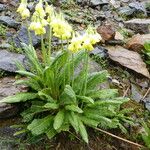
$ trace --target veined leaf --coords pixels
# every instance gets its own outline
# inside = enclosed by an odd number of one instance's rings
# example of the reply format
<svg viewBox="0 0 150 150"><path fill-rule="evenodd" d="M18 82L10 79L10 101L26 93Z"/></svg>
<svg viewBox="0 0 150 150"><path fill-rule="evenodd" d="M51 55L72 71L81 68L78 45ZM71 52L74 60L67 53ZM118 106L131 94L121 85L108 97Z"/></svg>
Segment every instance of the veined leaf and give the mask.
<svg viewBox="0 0 150 150"><path fill-rule="evenodd" d="M71 125L72 125L76 132L77 134L79 132L79 128L78 119L77 115L73 112L69 112L67 115L69 121Z"/></svg>
<svg viewBox="0 0 150 150"><path fill-rule="evenodd" d="M66 85L66 86L63 92L60 97L60 103L67 104L76 104L76 97L75 93L70 85Z"/></svg>
<svg viewBox="0 0 150 150"><path fill-rule="evenodd" d="M35 119L31 122L32 123L28 125L27 128L27 129L31 131L33 135L39 135L45 133L46 130L50 127L52 122L53 122L53 117L49 115L49 116L46 117L41 119Z"/></svg>
<svg viewBox="0 0 150 150"><path fill-rule="evenodd" d="M93 119L95 118L89 118L85 116L80 116L80 118L84 123L85 124L91 127L97 127L99 123L99 121L95 120Z"/></svg>
<svg viewBox="0 0 150 150"><path fill-rule="evenodd" d="M55 103L48 103L44 105L45 108L52 109L58 109L59 107L59 105Z"/></svg>
<svg viewBox="0 0 150 150"><path fill-rule="evenodd" d="M91 90L87 91L86 96L90 97L94 99L96 98L103 99L107 99L116 97L118 94L118 90L116 89L104 89L102 90Z"/></svg>
<svg viewBox="0 0 150 150"><path fill-rule="evenodd" d="M48 138L51 139L57 134L56 130L52 127L54 126L52 126L45 132Z"/></svg>
<svg viewBox="0 0 150 150"><path fill-rule="evenodd" d="M88 103L92 103L93 105L94 101L91 97L82 96L78 95L76 97L82 100L83 102Z"/></svg>
<svg viewBox="0 0 150 150"><path fill-rule="evenodd" d="M85 127L82 121L81 120L77 121L79 122L79 131L82 138L87 144L88 142L88 135Z"/></svg>
<svg viewBox="0 0 150 150"><path fill-rule="evenodd" d="M42 89L42 90L38 92L38 96L39 95L41 99L46 100L44 101L54 102L54 100L50 95L50 89L48 88L44 88L46 89Z"/></svg>
<svg viewBox="0 0 150 150"><path fill-rule="evenodd" d="M12 103L23 102L34 99L38 97L37 93L18 93L18 94L11 96L9 96L1 100L0 103Z"/></svg>
<svg viewBox="0 0 150 150"><path fill-rule="evenodd" d="M79 113L83 113L83 110L78 107L79 106L73 105L69 105L65 106L65 109L68 110Z"/></svg>
<svg viewBox="0 0 150 150"><path fill-rule="evenodd" d="M59 129L63 123L64 119L64 110L60 110L57 114L54 119L54 123L53 126L55 130Z"/></svg>
<svg viewBox="0 0 150 150"><path fill-rule="evenodd" d="M89 89L93 89L94 88L99 84L107 80L108 76L109 75L107 71L102 71L100 72L95 72L89 75L87 83L87 88Z"/></svg>

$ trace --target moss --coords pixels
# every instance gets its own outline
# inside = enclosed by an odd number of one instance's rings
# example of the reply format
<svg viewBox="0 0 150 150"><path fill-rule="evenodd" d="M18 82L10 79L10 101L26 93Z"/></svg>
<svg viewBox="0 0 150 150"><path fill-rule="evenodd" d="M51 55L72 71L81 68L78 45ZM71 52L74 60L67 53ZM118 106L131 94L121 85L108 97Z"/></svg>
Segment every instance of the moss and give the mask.
<svg viewBox="0 0 150 150"><path fill-rule="evenodd" d="M0 25L0 36L5 37L6 35L6 31L7 27L1 24Z"/></svg>

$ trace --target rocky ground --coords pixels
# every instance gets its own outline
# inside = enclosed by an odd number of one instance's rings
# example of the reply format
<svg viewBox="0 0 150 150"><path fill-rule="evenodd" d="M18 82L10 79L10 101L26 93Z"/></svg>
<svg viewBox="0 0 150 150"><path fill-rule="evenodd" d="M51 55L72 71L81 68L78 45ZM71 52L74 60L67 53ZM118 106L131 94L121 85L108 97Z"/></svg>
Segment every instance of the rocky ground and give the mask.
<svg viewBox="0 0 150 150"><path fill-rule="evenodd" d="M127 107L135 108L133 115L137 120L140 118L149 119L150 103L150 65L146 64L146 58L143 52L145 42L150 40L150 0L77 0L76 2L61 0L55 0L54 5L63 11L67 20L74 26L77 31L83 31L88 24L92 24L97 27L97 32L101 35L103 39L101 43L95 47L95 50L91 52L92 63L90 64L93 69L107 69L111 76L110 80L103 87L114 87L119 89L121 95L124 96L130 97L132 100ZM19 76L15 72L17 68L14 62L19 60L21 62L25 65L27 60L21 50L21 42L28 44L29 42L27 32L26 23L21 21L16 11L16 9L19 3L18 0L1 0L0 3L0 100L4 97L14 94L21 91L26 91L28 88L21 86L15 86L14 83ZM68 139L65 139L66 135L61 135L53 141L45 141L45 146L41 142L37 145L28 145L28 143L20 143L21 137L14 139L12 136L15 130L9 127L11 125L20 121L18 116L21 106L3 104L5 105L0 105L0 149L4 150L15 149L19 149L19 147L27 147L24 149L45 149L76 150L80 149L107 150L135 150L140 148L113 138L107 135L90 132L91 138L89 146L81 142ZM119 131L109 131L138 143L143 144L137 137L140 129L136 124L136 130L132 128L128 136L120 134ZM36 36L32 32L33 44L38 49L40 43L40 38ZM60 42L54 38L53 43L54 50L58 49ZM29 0L29 8L32 12L33 7L37 0Z"/></svg>

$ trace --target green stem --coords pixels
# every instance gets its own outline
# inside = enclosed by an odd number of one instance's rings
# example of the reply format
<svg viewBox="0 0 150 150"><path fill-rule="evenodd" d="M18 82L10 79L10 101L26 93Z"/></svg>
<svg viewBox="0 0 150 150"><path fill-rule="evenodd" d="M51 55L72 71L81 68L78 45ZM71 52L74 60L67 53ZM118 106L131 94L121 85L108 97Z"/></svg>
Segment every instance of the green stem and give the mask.
<svg viewBox="0 0 150 150"><path fill-rule="evenodd" d="M67 52L69 53L68 60L68 83L70 86L71 79L70 81L71 75L71 69L70 62L71 64L70 55L70 51ZM67 48L69 45L69 41L67 39Z"/></svg>
<svg viewBox="0 0 150 150"><path fill-rule="evenodd" d="M29 42L30 45L33 46L32 40L31 33L28 27L28 22L26 20L26 26L28 34Z"/></svg>
<svg viewBox="0 0 150 150"><path fill-rule="evenodd" d="M88 72L88 64L89 58L88 53L89 52L85 51L85 80L83 84L83 95L85 96L87 88L87 84Z"/></svg>
<svg viewBox="0 0 150 150"><path fill-rule="evenodd" d="M46 50L44 44L43 36L41 34L41 46L42 50L43 62L45 65L46 67L47 60L45 59L47 59L46 55L47 57Z"/></svg>
<svg viewBox="0 0 150 150"><path fill-rule="evenodd" d="M72 89L74 85L74 54L72 52Z"/></svg>
<svg viewBox="0 0 150 150"><path fill-rule="evenodd" d="M48 61L50 65L50 63L51 59L50 61L51 57L51 46L52 34L52 29L50 25L49 28L49 43L48 56Z"/></svg>

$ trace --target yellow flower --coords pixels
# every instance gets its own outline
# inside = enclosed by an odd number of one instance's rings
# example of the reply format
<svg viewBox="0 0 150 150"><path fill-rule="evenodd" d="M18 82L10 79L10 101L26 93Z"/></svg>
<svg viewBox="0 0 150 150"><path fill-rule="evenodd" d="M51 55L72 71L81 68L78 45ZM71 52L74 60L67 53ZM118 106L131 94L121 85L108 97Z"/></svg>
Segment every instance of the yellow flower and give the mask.
<svg viewBox="0 0 150 150"><path fill-rule="evenodd" d="M22 13L24 10L25 8L26 10L26 4L25 3L21 3L18 8L17 11L18 13Z"/></svg>
<svg viewBox="0 0 150 150"><path fill-rule="evenodd" d="M22 18L22 19L26 19L26 18L30 17L30 12L26 7L21 14Z"/></svg>
<svg viewBox="0 0 150 150"><path fill-rule="evenodd" d="M48 24L47 20L43 19L41 21L42 26L47 26Z"/></svg>
<svg viewBox="0 0 150 150"><path fill-rule="evenodd" d="M35 8L36 12L38 12L40 18L42 18L46 16L45 12L43 8L42 0L40 0L38 4L37 4Z"/></svg>
<svg viewBox="0 0 150 150"><path fill-rule="evenodd" d="M36 36L37 35L41 35L46 33L46 29L44 28L40 22L32 22L30 25L29 29L35 31Z"/></svg>
<svg viewBox="0 0 150 150"><path fill-rule="evenodd" d="M82 48L90 51L94 49L94 48L90 40L91 39L87 39L85 40L84 41L82 47Z"/></svg>
<svg viewBox="0 0 150 150"><path fill-rule="evenodd" d="M69 39L71 36L72 31L72 27L64 20L65 19L61 17L63 16L59 17L61 16L55 16L57 17L53 18L50 24L53 30L54 34L54 36L55 36L64 40L67 39Z"/></svg>
<svg viewBox="0 0 150 150"><path fill-rule="evenodd" d="M92 35L89 35L91 43L94 44L95 44L101 40L102 39L100 35L101 34L96 33Z"/></svg>
<svg viewBox="0 0 150 150"><path fill-rule="evenodd" d="M83 40L82 36L78 35L76 38L74 35L71 41L71 44L69 44L68 49L69 50L75 53L76 52L77 52L82 48L82 44Z"/></svg>

